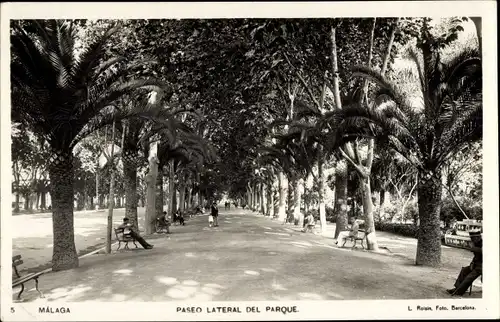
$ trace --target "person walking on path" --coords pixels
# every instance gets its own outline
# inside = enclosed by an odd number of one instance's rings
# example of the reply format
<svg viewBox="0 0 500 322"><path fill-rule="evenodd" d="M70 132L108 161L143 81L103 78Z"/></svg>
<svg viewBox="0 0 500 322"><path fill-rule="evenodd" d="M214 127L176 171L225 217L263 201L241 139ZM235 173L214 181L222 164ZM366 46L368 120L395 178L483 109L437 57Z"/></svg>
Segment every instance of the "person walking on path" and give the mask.
<svg viewBox="0 0 500 322"><path fill-rule="evenodd" d="M482 275L482 239L480 231L471 231L469 233L473 246L471 250L474 254L472 261L469 266L463 267L462 268L455 282L454 288L447 290L448 294L462 296L472 284L476 278Z"/></svg>
<svg viewBox="0 0 500 322"><path fill-rule="evenodd" d="M151 249L155 246L150 244L144 239L144 238L140 236L138 232L136 232L133 226L129 221L129 220L130 219L125 217L122 224L118 226L119 229L123 229L123 234L125 235L129 235L136 239L141 245L144 249Z"/></svg>
<svg viewBox="0 0 500 322"><path fill-rule="evenodd" d="M214 227L218 227L218 208L216 202L213 202L211 209L211 214L213 217L214 223Z"/></svg>
<svg viewBox="0 0 500 322"><path fill-rule="evenodd" d="M341 231L338 236L336 242L335 240L335 244L340 245L342 245L345 239L350 236L357 236L359 228L359 224L358 220L353 217L351 217L349 221L350 221L351 227L349 231Z"/></svg>

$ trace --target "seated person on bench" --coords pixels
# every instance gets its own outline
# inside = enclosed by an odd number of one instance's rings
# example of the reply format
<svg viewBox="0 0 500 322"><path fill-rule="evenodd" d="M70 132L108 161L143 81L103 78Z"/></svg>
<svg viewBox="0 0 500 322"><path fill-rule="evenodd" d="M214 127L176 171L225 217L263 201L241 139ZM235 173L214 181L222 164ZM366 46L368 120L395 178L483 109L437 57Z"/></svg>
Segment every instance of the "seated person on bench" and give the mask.
<svg viewBox="0 0 500 322"><path fill-rule="evenodd" d="M181 211L176 211L174 214L174 223L177 222L181 225L185 225L185 222L183 216L180 212Z"/></svg>
<svg viewBox="0 0 500 322"><path fill-rule="evenodd" d="M469 233L473 246L471 250L474 254L472 261L469 266L463 267L462 268L455 282L454 288L447 290L448 294L460 296L463 295L472 284L476 278L482 275L482 239L480 231L471 231Z"/></svg>
<svg viewBox="0 0 500 322"><path fill-rule="evenodd" d="M312 232L312 228L314 228L315 224L315 220L313 215L310 212L304 219L304 229L301 231L305 232L310 231Z"/></svg>
<svg viewBox="0 0 500 322"><path fill-rule="evenodd" d="M125 235L129 235L131 236L139 242L144 249L151 249L154 247L143 239L135 230L133 226L129 221L129 218L124 217L126 218L123 218L123 223L116 228L123 229L123 234Z"/></svg>
<svg viewBox="0 0 500 322"><path fill-rule="evenodd" d="M167 233L170 233L170 229L169 231L170 224L167 212L165 211L163 211L163 215L160 219L161 221L161 225L166 228Z"/></svg>
<svg viewBox="0 0 500 322"><path fill-rule="evenodd" d="M359 228L359 224L358 220L354 217L350 217L349 220L350 225L351 223L351 227L349 231L341 231L338 236L336 242L335 240L335 244L340 245L342 245L344 241L347 237L356 237L358 233Z"/></svg>

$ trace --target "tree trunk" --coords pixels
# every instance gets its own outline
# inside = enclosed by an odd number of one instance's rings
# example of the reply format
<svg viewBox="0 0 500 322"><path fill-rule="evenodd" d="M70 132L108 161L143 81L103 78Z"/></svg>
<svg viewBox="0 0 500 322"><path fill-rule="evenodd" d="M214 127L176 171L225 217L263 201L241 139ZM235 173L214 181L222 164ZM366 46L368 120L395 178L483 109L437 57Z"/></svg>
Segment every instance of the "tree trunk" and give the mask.
<svg viewBox="0 0 500 322"><path fill-rule="evenodd" d="M100 180L99 171L99 162L97 159L96 172L96 185L95 189L96 193L96 199L95 210L99 210L100 206L100 202L99 185Z"/></svg>
<svg viewBox="0 0 500 322"><path fill-rule="evenodd" d="M44 191L42 192L41 193L41 197L40 204L41 202L40 208L43 210L47 209L46 208L46 192Z"/></svg>
<svg viewBox="0 0 500 322"><path fill-rule="evenodd" d="M472 20L475 26L477 34L478 39L479 51L479 52L481 55L482 58L482 17L471 17L470 19Z"/></svg>
<svg viewBox="0 0 500 322"><path fill-rule="evenodd" d="M268 215L272 218L274 218L274 197L273 184L271 184L270 186L269 184L268 195Z"/></svg>
<svg viewBox="0 0 500 322"><path fill-rule="evenodd" d="M187 189L186 194L187 192L186 201L186 209L188 209L188 210L192 208L192 188L190 180L188 178L187 183Z"/></svg>
<svg viewBox="0 0 500 322"><path fill-rule="evenodd" d="M49 170L52 207L53 243L52 270L59 271L78 267L79 263L75 245L74 232L73 201L73 181L74 175L72 155L71 151L55 151L53 154L54 159L49 166Z"/></svg>
<svg viewBox="0 0 500 322"><path fill-rule="evenodd" d="M252 191L250 187L250 185L248 185L247 192L247 204L248 208L252 209Z"/></svg>
<svg viewBox="0 0 500 322"><path fill-rule="evenodd" d="M163 194L164 196L163 184L164 174L163 167L162 165L158 165L158 171L156 181L156 186L155 211L156 217L161 217L163 214L163 209L164 201Z"/></svg>
<svg viewBox="0 0 500 322"><path fill-rule="evenodd" d="M324 163L324 159L322 153L322 151L320 151L318 161L318 192L319 212L321 227L321 233L325 233L327 227L326 216L325 197L324 174L323 167Z"/></svg>
<svg viewBox="0 0 500 322"><path fill-rule="evenodd" d="M266 213L266 197L265 199L266 184L262 183L261 182L260 193L260 207L261 205L260 210L261 212L265 217Z"/></svg>
<svg viewBox="0 0 500 322"><path fill-rule="evenodd" d="M133 151L127 151L124 149L122 158L124 175L125 203L125 217L129 219L135 230L138 231L138 214L137 210L138 204L137 177L137 164L138 156L137 152Z"/></svg>
<svg viewBox="0 0 500 322"><path fill-rule="evenodd" d="M419 173L418 190L418 205L420 224L418 232L418 238L416 260L416 265L420 265L436 267L441 263L441 240L440 221L441 199L442 191L440 183L441 179L426 178L425 173ZM440 177L440 172L436 170L436 176Z"/></svg>
<svg viewBox="0 0 500 322"><path fill-rule="evenodd" d="M294 209L294 194L295 180L293 176L289 176L288 180L287 199L287 216L288 222L291 222L292 220Z"/></svg>
<svg viewBox="0 0 500 322"><path fill-rule="evenodd" d="M373 55L374 34L375 32L376 22L376 18L373 18L373 22L370 35L369 49L368 58L368 62L367 64L368 68L371 68L371 63ZM363 90L364 94L362 99L366 99L366 103L368 103L368 99L367 96L369 83L368 79L365 79Z"/></svg>
<svg viewBox="0 0 500 322"><path fill-rule="evenodd" d="M288 183L285 176L283 172L279 172L278 176L279 184L279 199L278 218L279 220L284 221L286 217L286 200L288 192L287 193L288 187Z"/></svg>
<svg viewBox="0 0 500 322"><path fill-rule="evenodd" d="M371 190L370 183L370 177L364 177L364 178L360 176L360 182L362 190L363 196L362 200L363 204L363 209L365 220L365 227L367 234L367 248L370 250L379 251L376 235L373 214L373 206Z"/></svg>
<svg viewBox="0 0 500 322"><path fill-rule="evenodd" d="M254 205L253 210L254 212L258 212L259 206L259 184L257 184L254 186L253 193L254 191L253 197Z"/></svg>
<svg viewBox="0 0 500 322"><path fill-rule="evenodd" d="M84 193L79 193L77 197L77 210L82 210L84 207L85 201L85 197Z"/></svg>
<svg viewBox="0 0 500 322"><path fill-rule="evenodd" d="M331 28L331 33L330 38L331 36L332 50L332 61L331 59L332 64L332 68L333 90L335 104L335 107L338 109L342 108L339 85L340 77L339 73L338 64L336 45L336 28Z"/></svg>
<svg viewBox="0 0 500 322"><path fill-rule="evenodd" d="M336 195L336 202L335 206L336 212L336 227L334 235L334 238L337 238L340 232L346 230L347 226L347 165L345 160L341 160L337 161L335 185Z"/></svg>
<svg viewBox="0 0 500 322"><path fill-rule="evenodd" d="M115 173L114 158L115 136L116 130L115 132L116 125L115 120L112 125L111 147L111 151L110 156L108 161L110 164L110 176L109 197L107 223L106 246L106 253L109 254L111 253L111 246L113 226L113 215L115 196L114 190L115 184Z"/></svg>
<svg viewBox="0 0 500 322"><path fill-rule="evenodd" d="M294 193L294 199L293 197L294 207L293 213L294 219L294 225L299 225L301 221L303 216L302 215L300 207L301 206L302 188L304 179L300 178L295 180Z"/></svg>
<svg viewBox="0 0 500 322"><path fill-rule="evenodd" d="M167 208L168 214L173 220L173 214L175 210L174 208L175 190L176 190L175 185L175 176L174 161L170 159L169 170L169 181L168 179L169 189L168 205Z"/></svg>
<svg viewBox="0 0 500 322"><path fill-rule="evenodd" d="M177 194L177 187L174 181L173 188L173 193L172 198L173 196L172 203L172 214L178 210L178 206L177 199L178 199Z"/></svg>
<svg viewBox="0 0 500 322"><path fill-rule="evenodd" d="M146 177L147 192L146 199L146 213L144 226L145 226L145 234L151 234L154 232L154 228L156 211L156 201L155 203L156 195L156 181L158 173L158 161L155 155L149 158L149 172Z"/></svg>
<svg viewBox="0 0 500 322"><path fill-rule="evenodd" d="M18 191L16 191L15 196L15 202L14 213L18 213L19 211L20 194ZM18 188L19 190L19 187Z"/></svg>
<svg viewBox="0 0 500 322"><path fill-rule="evenodd" d="M381 74L384 75L387 69L389 61L390 61L390 56L395 37L396 32L398 28L399 22L401 18L397 18L395 25L391 32L390 41L389 39L388 49L386 53L381 70Z"/></svg>
<svg viewBox="0 0 500 322"><path fill-rule="evenodd" d="M385 198L386 190L383 188L382 187L379 193L380 197L379 205L378 220L379 221L383 221L385 218Z"/></svg>
<svg viewBox="0 0 500 322"><path fill-rule="evenodd" d="M185 207L185 200L186 184L184 179L184 175L181 175L181 178L179 186L179 213L182 214L184 213Z"/></svg>

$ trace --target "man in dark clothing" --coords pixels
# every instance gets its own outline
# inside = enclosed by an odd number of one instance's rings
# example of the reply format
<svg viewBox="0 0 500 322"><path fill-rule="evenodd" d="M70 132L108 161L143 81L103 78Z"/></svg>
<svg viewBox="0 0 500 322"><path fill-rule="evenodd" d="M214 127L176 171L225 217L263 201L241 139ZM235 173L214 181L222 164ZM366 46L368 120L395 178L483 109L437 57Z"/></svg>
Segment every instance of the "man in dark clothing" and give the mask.
<svg viewBox="0 0 500 322"><path fill-rule="evenodd" d="M135 230L133 226L129 221L129 220L130 219L125 217L122 224L118 226L119 229L123 229L123 234L125 235L129 235L136 239L141 245L144 249L151 249L154 247L143 239Z"/></svg>
<svg viewBox="0 0 500 322"><path fill-rule="evenodd" d="M482 275L482 239L480 230L475 232L469 232L470 237L473 245L471 250L474 254L473 260L470 265L462 268L458 276L454 285L455 287L446 291L451 295L455 295L462 296L472 284L476 278Z"/></svg>
<svg viewBox="0 0 500 322"><path fill-rule="evenodd" d="M217 227L218 225L218 211L217 204L214 202L211 208L211 215L213 216L214 222L214 227Z"/></svg>

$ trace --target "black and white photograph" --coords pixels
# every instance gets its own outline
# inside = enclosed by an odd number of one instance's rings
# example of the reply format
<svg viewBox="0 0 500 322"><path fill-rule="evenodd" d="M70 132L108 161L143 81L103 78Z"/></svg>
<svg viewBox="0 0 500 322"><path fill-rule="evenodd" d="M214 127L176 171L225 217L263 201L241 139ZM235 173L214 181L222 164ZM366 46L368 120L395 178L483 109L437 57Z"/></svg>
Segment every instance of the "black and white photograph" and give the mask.
<svg viewBox="0 0 500 322"><path fill-rule="evenodd" d="M110 3L60 4L2 4L2 35L1 150L2 320L217 320L370 319L377 315L386 319L441 318L499 318L498 119L495 2L486 1L390 2L381 7L374 2L324 3L233 3L226 8L223 3L121 3L122 9ZM486 254L483 277L483 242Z"/></svg>

